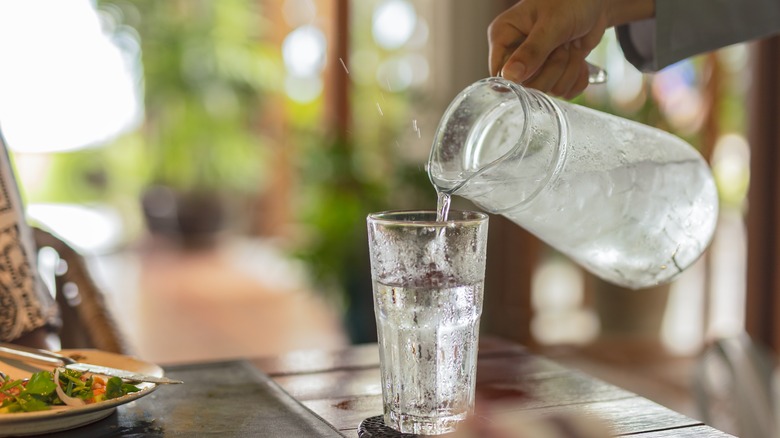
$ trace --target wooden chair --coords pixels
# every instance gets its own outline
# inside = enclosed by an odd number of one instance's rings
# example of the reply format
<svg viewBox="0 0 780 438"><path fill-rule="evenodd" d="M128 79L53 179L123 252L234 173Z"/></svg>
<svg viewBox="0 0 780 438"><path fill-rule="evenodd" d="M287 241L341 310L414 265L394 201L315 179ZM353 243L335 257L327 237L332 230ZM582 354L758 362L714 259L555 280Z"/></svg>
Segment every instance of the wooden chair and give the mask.
<svg viewBox="0 0 780 438"><path fill-rule="evenodd" d="M62 348L93 348L105 351L124 354L129 353L127 344L107 306L104 296L91 277L83 257L69 245L55 235L42 229L34 227L34 238L39 251L44 248L52 248L57 254L59 259L54 273L55 297L59 307L62 321L62 326L59 333Z"/></svg>

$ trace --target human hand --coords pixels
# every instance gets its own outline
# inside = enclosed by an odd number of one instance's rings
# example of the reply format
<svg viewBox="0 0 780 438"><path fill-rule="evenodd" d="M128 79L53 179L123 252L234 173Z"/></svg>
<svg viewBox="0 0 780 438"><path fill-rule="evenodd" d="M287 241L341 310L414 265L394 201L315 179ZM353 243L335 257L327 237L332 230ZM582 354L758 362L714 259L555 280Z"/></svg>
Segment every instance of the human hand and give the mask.
<svg viewBox="0 0 780 438"><path fill-rule="evenodd" d="M554 95L570 98L582 92L588 84L588 69L585 58L598 44L607 28L613 24L608 13L608 0L522 0L495 18L488 29L490 73Z"/></svg>

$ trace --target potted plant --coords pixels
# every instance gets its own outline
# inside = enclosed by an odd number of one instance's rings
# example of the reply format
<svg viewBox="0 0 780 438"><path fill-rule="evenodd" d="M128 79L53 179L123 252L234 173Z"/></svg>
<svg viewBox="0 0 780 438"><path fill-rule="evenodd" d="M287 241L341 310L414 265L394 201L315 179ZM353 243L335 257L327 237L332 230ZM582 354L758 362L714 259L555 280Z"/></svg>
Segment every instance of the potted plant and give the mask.
<svg viewBox="0 0 780 438"><path fill-rule="evenodd" d="M184 244L210 240L214 233L226 226L227 209L257 195L262 189L267 142L258 124L266 91L276 82L281 64L275 51L260 38L263 20L256 1L215 2L200 0L181 0L171 1L137 0L118 3L128 24L138 31L141 47L145 95L145 122L139 135L143 148L144 176L147 188L143 195L143 208L148 227L152 232L178 236Z"/></svg>

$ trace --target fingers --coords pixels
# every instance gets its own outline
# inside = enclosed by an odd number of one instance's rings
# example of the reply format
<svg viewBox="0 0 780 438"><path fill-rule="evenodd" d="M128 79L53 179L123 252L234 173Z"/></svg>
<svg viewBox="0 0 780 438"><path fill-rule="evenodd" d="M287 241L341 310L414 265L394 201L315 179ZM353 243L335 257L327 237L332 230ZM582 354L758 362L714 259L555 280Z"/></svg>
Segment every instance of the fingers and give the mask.
<svg viewBox="0 0 780 438"><path fill-rule="evenodd" d="M552 95L569 99L581 93L588 85L588 68L585 60L586 52L577 49L572 45L564 45L554 50L547 59L545 63L534 76L521 84L526 87L533 88Z"/></svg>
<svg viewBox="0 0 780 438"><path fill-rule="evenodd" d="M506 50L500 47L494 47L491 45L489 49L489 70L490 76L499 76L500 70L502 63L503 54Z"/></svg>
<svg viewBox="0 0 780 438"><path fill-rule="evenodd" d="M543 0L522 0L498 16L488 27L489 55L489 62L491 75L500 75L519 83L533 76L553 50L567 41L567 37L562 34L568 26L549 25L556 20L557 15L545 9L551 7Z"/></svg>
<svg viewBox="0 0 780 438"><path fill-rule="evenodd" d="M499 76L507 58L518 46L520 42L515 42L507 44L499 44L492 39L489 48L489 70L491 76ZM518 38L522 38L519 35Z"/></svg>
<svg viewBox="0 0 780 438"><path fill-rule="evenodd" d="M559 84L560 80L572 76L568 80L572 83L578 72L573 72L569 70L579 69L579 64L570 62L570 50L563 45L552 52L544 64L533 77L523 83L524 86L537 89L540 91L547 92L551 91L554 87L563 88L563 84ZM565 86L567 92L569 86Z"/></svg>
<svg viewBox="0 0 780 438"><path fill-rule="evenodd" d="M515 7L498 16L489 26L488 31L489 55L489 67L491 76L498 76L507 59L517 48L525 38L525 34L520 29L516 23L518 19L515 15Z"/></svg>
<svg viewBox="0 0 780 438"><path fill-rule="evenodd" d="M574 83L568 92L562 96L566 99L572 99L583 92L585 90L589 83L588 79L589 75L587 65L583 60L580 70L579 76Z"/></svg>
<svg viewBox="0 0 780 438"><path fill-rule="evenodd" d="M527 37L509 57L506 62L502 70L502 75L506 78L515 82L521 83L535 75L556 47L560 46L566 42L564 38L549 30L550 27L537 25L531 31Z"/></svg>
<svg viewBox="0 0 780 438"><path fill-rule="evenodd" d="M568 62L564 68L558 80L550 89L550 94L561 97L570 98L582 92L589 82L588 81L589 70L588 65L585 60L587 53L579 49L573 44L569 54Z"/></svg>
<svg viewBox="0 0 780 438"><path fill-rule="evenodd" d="M568 95L569 91L573 88L580 76L580 72L583 67L583 63L575 60L569 63L556 84L553 85L550 89L550 94L561 97Z"/></svg>
<svg viewBox="0 0 780 438"><path fill-rule="evenodd" d="M489 68L492 76L500 75L509 80L559 96L571 96L581 93L587 86L587 69L584 63L585 56L599 43L606 26L601 7L597 4L589 6L591 2L571 2L567 0L521 0L496 18L488 28L489 52Z"/></svg>

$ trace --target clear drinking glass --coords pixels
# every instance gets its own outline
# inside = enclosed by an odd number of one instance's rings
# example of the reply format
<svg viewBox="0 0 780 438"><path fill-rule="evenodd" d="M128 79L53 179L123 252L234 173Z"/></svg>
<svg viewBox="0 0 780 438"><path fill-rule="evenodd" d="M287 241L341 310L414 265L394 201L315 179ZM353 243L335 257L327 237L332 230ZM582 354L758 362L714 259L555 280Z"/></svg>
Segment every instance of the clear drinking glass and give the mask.
<svg viewBox="0 0 780 438"><path fill-rule="evenodd" d="M473 411L480 314L482 310L488 219L487 214L476 212L450 211L448 221L436 222L436 211L396 211L370 214L367 219L375 311L380 356L385 424L399 432L430 435L450 432Z"/></svg>
<svg viewBox="0 0 780 438"><path fill-rule="evenodd" d="M461 196L472 201L487 212L503 215L565 254L596 275L612 283L635 289L653 286L669 281L697 260L709 244L715 229L718 213L718 193L709 167L696 149L678 137L652 127L557 99L500 78L488 78L472 84L455 98L442 118L435 137L428 167L429 176L438 192Z"/></svg>

